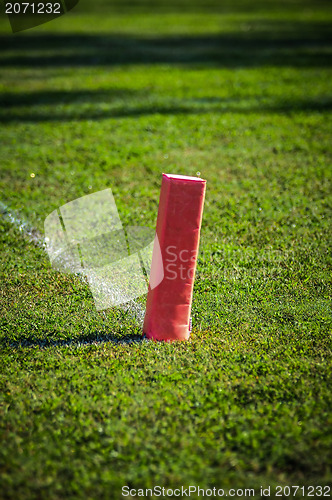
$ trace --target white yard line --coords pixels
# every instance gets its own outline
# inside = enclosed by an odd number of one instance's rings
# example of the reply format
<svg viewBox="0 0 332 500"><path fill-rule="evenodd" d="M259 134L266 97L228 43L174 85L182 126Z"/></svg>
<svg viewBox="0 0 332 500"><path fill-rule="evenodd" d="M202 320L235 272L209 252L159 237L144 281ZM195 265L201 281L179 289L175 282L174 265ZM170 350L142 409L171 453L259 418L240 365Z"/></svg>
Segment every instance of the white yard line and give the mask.
<svg viewBox="0 0 332 500"><path fill-rule="evenodd" d="M32 227L18 215L17 211L11 209L4 203L0 200L0 212L5 220L9 222L17 229L22 233L22 235L35 245L42 248L46 249L45 240L42 234Z"/></svg>
<svg viewBox="0 0 332 500"><path fill-rule="evenodd" d="M46 243L43 235L20 216L17 211L10 208L0 200L0 212L5 220L11 223L15 228L19 230L22 236L38 247L43 249L46 253ZM134 300L118 305L118 307L128 313L131 317L135 319L140 326L143 326L145 312L145 308L140 304ZM75 275L86 284L86 279L84 275L80 274ZM133 343L132 339L125 341L117 340L117 343ZM88 341L89 344L96 341ZM111 340L106 338L105 341L109 341ZM105 311L103 315L106 315ZM97 342L101 342L98 339ZM57 342L54 343L56 346ZM83 343L78 343L79 344L85 344Z"/></svg>

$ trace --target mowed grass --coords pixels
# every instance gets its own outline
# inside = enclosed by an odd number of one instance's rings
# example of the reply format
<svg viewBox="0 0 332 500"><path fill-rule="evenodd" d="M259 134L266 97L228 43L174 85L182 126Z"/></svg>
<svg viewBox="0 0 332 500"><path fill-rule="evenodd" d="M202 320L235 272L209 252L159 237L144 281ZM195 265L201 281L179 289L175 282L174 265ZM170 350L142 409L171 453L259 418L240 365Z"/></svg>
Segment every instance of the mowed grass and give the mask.
<svg viewBox="0 0 332 500"><path fill-rule="evenodd" d="M6 499L120 499L124 484L136 489L157 486L170 487L254 488L258 499L261 485L271 486L273 499L276 485L331 485L331 416L331 97L332 13L328 2L265 2L240 0L231 2L142 2L136 4L115 2L109 12L106 1L77 7L72 13L38 28L12 36L6 19L1 20L0 52L1 266L1 389L0 393L1 469L0 497ZM45 252L13 224L13 218L24 220L38 233L43 233L43 221L49 213L70 200L111 187L124 225L155 226L162 172L193 175L199 171L208 182L192 311L193 330L190 342L172 344L140 341L141 329L130 310L116 309L96 313L90 289L82 279L53 271ZM144 307L144 296L137 307Z"/></svg>

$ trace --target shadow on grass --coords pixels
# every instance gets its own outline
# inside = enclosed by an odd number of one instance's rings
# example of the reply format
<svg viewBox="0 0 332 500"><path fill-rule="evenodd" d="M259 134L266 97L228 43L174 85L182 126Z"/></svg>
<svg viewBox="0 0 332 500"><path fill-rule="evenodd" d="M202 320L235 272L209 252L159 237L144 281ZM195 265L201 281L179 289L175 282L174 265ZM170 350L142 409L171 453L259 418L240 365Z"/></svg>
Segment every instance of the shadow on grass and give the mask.
<svg viewBox="0 0 332 500"><path fill-rule="evenodd" d="M89 90L67 91L41 91L26 93L6 93L0 94L0 123L21 122L58 122L92 120L97 120L113 118L126 118L150 115L195 115L207 113L240 113L244 114L257 113L324 112L332 109L332 98L324 96L313 99L286 99L280 100L271 98L267 100L258 95L252 98L253 104L248 103L244 98L230 98L206 97L177 99L150 95L148 106L143 103L149 91L135 91L127 89L107 89L93 91Z"/></svg>
<svg viewBox="0 0 332 500"><path fill-rule="evenodd" d="M277 21L257 20L244 24L241 31L228 33L197 35L177 35L149 36L93 34L27 34L0 36L1 56L0 61L1 67L27 67L32 68L111 66L120 65L159 64L200 65L234 68L239 67L282 66L305 67L323 67L331 65L331 52L332 36L331 23L312 21Z"/></svg>
<svg viewBox="0 0 332 500"><path fill-rule="evenodd" d="M92 345L99 345L105 343L111 343L115 345L127 345L140 343L147 340L146 338L141 335L135 334L126 334L118 336L110 335L83 335L77 338L64 340L46 339L41 339L29 338L16 341L11 341L3 339L1 343L6 347L17 348L28 348L37 347L41 348L58 347L82 347Z"/></svg>
<svg viewBox="0 0 332 500"><path fill-rule="evenodd" d="M51 70L85 67L90 68L99 66L108 67L116 66L161 64L179 66L182 70L190 67L203 68L215 67L226 68L243 68L268 66L315 67L330 67L332 63L332 34L331 23L308 21L268 21L259 19L243 25L242 31L209 35L181 36L148 36L93 34L61 34L25 33L18 35L0 36L0 66L38 69L46 75ZM95 90L46 90L31 92L7 92L0 95L0 122L49 122L133 117L146 115L195 114L211 112L228 113L313 111L318 112L331 109L332 100L324 97L313 100L263 100L259 94L249 103L238 99L201 98L197 99L178 99L166 96L148 95L150 89L140 90L107 88Z"/></svg>
<svg viewBox="0 0 332 500"><path fill-rule="evenodd" d="M130 89L122 88L112 88L114 89L96 90L98 91L86 89L81 90L42 90L35 92L30 92L14 93L8 92L4 93L0 93L0 104L2 108L6 109L14 107L21 107L30 106L34 107L46 105L71 104L83 104L95 102L105 102L125 98L127 99L134 95L136 96L141 93Z"/></svg>

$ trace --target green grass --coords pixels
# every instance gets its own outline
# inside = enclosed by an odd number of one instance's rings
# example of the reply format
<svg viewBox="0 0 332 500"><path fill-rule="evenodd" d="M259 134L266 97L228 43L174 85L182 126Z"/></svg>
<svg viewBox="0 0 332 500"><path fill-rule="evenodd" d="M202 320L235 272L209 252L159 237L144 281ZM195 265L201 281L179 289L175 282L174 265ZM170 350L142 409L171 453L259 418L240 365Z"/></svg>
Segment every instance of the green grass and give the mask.
<svg viewBox="0 0 332 500"><path fill-rule="evenodd" d="M331 151L332 11L328 2L256 2L244 0L219 2L113 2L110 11L101 0L92 7L82 2L70 14L35 29L12 35L5 17L0 21L0 144L2 208L0 219L1 254L0 439L1 499L120 499L124 484L134 488L190 486L229 488L254 488L258 499L261 485L331 485L331 322ZM8 210L42 234L44 218L66 201L111 187L124 225L155 226L162 172L195 175L198 170L208 183L192 312L194 329L190 342L173 344L137 341L142 332L130 312L115 308L102 313L95 310L92 295L84 280L53 271L44 250L30 241L9 219ZM144 307L145 296L138 301Z"/></svg>

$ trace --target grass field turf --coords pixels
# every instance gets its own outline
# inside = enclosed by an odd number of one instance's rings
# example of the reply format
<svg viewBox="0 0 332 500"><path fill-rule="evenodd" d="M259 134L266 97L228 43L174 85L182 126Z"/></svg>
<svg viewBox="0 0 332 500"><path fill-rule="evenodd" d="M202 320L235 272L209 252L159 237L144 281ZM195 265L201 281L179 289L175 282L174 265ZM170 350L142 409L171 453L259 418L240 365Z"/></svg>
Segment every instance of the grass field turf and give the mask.
<svg viewBox="0 0 332 500"><path fill-rule="evenodd" d="M52 270L45 252L26 238L9 220L4 207L0 218L2 275L1 280L1 477L0 498L8 499L121 498L121 487L188 486L255 489L257 494L261 485L331 485L331 93L332 13L328 2L219 2L212 0L206 3L184 2L115 2L108 16L106 2L79 5L73 12L42 27L13 36L6 20L1 20L0 53L0 149L2 204L42 234L44 217L65 202L111 186L123 224L155 226L162 171L194 176L198 170L208 183L193 306L193 334L189 343L131 342L142 332L129 313L119 309L97 314L87 285L74 276L61 275Z"/></svg>

